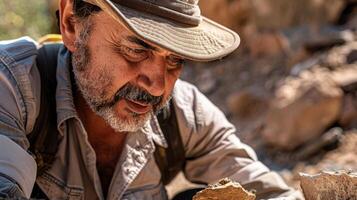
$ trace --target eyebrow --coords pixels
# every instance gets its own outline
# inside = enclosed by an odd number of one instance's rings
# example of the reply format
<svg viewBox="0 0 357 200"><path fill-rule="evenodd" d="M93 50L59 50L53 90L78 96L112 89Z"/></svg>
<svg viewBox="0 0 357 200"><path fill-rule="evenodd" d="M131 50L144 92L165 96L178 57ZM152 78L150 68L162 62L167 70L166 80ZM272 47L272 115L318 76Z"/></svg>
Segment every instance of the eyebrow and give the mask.
<svg viewBox="0 0 357 200"><path fill-rule="evenodd" d="M134 36L127 36L127 40L131 42L135 43L147 49L153 50L155 51L159 51L158 48L154 47L155 46L150 45L144 41Z"/></svg>

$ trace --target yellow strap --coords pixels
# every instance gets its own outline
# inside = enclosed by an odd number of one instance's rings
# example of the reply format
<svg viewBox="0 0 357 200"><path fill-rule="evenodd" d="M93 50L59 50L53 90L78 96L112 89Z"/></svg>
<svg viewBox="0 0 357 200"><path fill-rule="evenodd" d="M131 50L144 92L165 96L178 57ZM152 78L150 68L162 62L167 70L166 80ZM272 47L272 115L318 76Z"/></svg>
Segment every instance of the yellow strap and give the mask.
<svg viewBox="0 0 357 200"><path fill-rule="evenodd" d="M59 34L48 34L44 36L39 39L38 42L39 44L52 43L62 43L62 36Z"/></svg>

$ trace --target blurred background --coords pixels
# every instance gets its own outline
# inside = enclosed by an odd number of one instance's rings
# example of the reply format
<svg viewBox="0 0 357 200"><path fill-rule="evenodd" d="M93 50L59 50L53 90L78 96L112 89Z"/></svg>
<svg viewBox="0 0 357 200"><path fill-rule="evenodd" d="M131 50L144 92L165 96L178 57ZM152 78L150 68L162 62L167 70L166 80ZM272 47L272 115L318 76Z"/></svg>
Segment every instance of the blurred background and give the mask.
<svg viewBox="0 0 357 200"><path fill-rule="evenodd" d="M322 170L357 170L357 59L356 31L357 27L357 0L301 0L297 1L275 0L203 0L200 2L202 11L205 16L225 25L238 32L242 40L239 49L231 55L221 60L208 63L199 63L189 62L185 68L182 78L194 84L225 112L231 122L236 125L240 139L254 147L260 159L267 165L280 173L290 185L298 188L298 172L316 173ZM11 39L26 35L36 39L46 34L58 32L55 15L58 0L14 0L10 1L0 0L0 40Z"/></svg>

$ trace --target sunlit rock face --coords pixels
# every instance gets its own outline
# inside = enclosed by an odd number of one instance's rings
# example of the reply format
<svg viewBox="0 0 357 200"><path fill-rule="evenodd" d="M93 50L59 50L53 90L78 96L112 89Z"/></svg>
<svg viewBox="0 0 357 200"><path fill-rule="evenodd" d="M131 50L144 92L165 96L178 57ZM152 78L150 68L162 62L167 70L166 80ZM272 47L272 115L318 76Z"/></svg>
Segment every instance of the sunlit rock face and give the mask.
<svg viewBox="0 0 357 200"><path fill-rule="evenodd" d="M300 175L301 185L306 200L328 200L345 199L343 200L352 199L357 199L357 174L350 172L339 171L337 172L323 172L319 174L314 175L302 174Z"/></svg>
<svg viewBox="0 0 357 200"><path fill-rule="evenodd" d="M338 0L340 1L332 0L303 0L297 1L275 0L223 0L219 1L215 0L201 0L200 3L202 13L206 16L234 29L250 25L256 26L258 28L281 28L305 24L323 24L337 21L340 14L346 4L346 1Z"/></svg>

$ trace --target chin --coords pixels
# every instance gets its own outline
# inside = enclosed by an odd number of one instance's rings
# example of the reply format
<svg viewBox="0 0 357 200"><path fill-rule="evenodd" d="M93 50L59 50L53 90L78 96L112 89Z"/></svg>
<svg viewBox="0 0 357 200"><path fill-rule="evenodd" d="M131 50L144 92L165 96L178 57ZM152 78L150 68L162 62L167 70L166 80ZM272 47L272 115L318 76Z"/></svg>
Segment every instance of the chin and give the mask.
<svg viewBox="0 0 357 200"><path fill-rule="evenodd" d="M114 109L108 109L103 112L101 111L100 115L106 122L109 125L117 132L135 132L137 131L145 125L151 118L151 112L150 112L143 114L139 114L132 112L128 111L124 111L124 113L117 112L116 113Z"/></svg>

